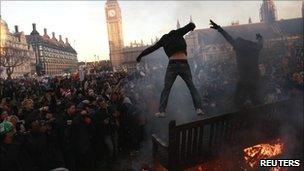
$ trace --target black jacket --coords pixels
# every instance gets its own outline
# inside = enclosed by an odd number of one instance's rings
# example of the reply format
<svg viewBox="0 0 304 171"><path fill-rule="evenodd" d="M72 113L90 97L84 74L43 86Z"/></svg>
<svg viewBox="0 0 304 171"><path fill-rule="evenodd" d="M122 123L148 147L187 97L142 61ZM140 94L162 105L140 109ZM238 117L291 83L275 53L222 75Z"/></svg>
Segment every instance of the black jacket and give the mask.
<svg viewBox="0 0 304 171"><path fill-rule="evenodd" d="M262 39L257 42L250 41L239 37L235 39L224 30L221 28L217 30L223 35L223 36L231 45L235 51L236 55L236 59L239 75L239 79L242 80L251 80L256 81L260 76L258 65L259 63L259 54L261 50L263 47L263 41Z"/></svg>
<svg viewBox="0 0 304 171"><path fill-rule="evenodd" d="M166 54L169 58L175 53L181 51L187 54L187 45L185 39L182 37L186 34L191 31L196 27L194 23L190 23L185 26L179 29L170 31L169 33L162 36L161 39L152 46L149 47L142 52L139 56L140 57L146 56L147 55L151 53L161 47L163 47Z"/></svg>

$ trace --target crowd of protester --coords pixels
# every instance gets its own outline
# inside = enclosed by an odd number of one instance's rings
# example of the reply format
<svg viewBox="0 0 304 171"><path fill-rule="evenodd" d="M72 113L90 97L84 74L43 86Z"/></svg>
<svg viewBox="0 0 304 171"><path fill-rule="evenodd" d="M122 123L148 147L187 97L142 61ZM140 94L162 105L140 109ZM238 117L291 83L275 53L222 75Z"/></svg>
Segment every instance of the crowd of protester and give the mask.
<svg viewBox="0 0 304 171"><path fill-rule="evenodd" d="M77 77L69 76L52 78L48 77L37 79L31 79L33 78L1 80L1 98L0 108L1 120L0 131L1 135L0 152L0 170L26 170L37 171L50 170L55 168L62 167L72 170L95 170L102 167L108 171L120 152L129 152L134 154L140 148L140 143L144 137L144 126L146 122L144 114L138 106L140 102L137 102L136 96L130 91L126 94L122 89L131 77L127 77L126 73L122 72L108 73L87 75L83 81L79 81Z"/></svg>
<svg viewBox="0 0 304 171"><path fill-rule="evenodd" d="M274 53L269 51L263 51L259 58L259 66L261 78L259 85L259 95L262 103L266 104L271 103L289 98L291 91L296 90L303 91L304 79L304 73L303 69L304 65L303 50L302 46L292 46L282 52L278 52ZM228 56L220 60L211 60L205 63L194 72L195 79L200 87L205 104L210 110L225 111L228 106L233 106L233 101L235 89L235 85L237 84L237 73L236 64L234 58Z"/></svg>
<svg viewBox="0 0 304 171"><path fill-rule="evenodd" d="M162 87L163 77L159 77L164 73L165 65L157 65L147 70L143 68L131 73L121 72L103 71L93 74L88 74L82 80L76 75L65 76L0 80L0 95L1 99L0 108L0 170L23 170L40 171L63 167L73 171L82 170L97 170L101 168L105 170L111 170L113 163L121 153L128 153L133 156L139 150L141 143L145 138L147 123L158 109L159 94ZM207 113L216 113L224 111L231 105L237 79L236 62L227 57L220 60L209 60L202 63L198 62L192 72L195 83L200 90ZM291 90L295 88L303 90L303 50L298 52L294 49L285 55L271 56L264 53L260 59L261 85L261 92L264 103L269 103L286 98Z"/></svg>

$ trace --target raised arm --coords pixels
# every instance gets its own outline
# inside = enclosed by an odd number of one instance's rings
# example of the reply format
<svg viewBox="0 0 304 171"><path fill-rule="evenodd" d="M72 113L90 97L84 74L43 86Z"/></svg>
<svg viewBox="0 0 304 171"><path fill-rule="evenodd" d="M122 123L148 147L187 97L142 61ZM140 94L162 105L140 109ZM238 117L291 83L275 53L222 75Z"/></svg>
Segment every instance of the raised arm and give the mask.
<svg viewBox="0 0 304 171"><path fill-rule="evenodd" d="M183 36L189 32L194 30L196 26L195 25L194 23L190 22L190 23L181 28L180 28L176 30L177 34L182 35Z"/></svg>
<svg viewBox="0 0 304 171"><path fill-rule="evenodd" d="M214 29L221 33L226 40L234 47L235 47L236 43L234 39L223 29L222 28L222 27L218 25L211 20L210 21L210 26L211 24L210 28Z"/></svg>
<svg viewBox="0 0 304 171"><path fill-rule="evenodd" d="M163 43L165 35L160 39L160 40L153 45L149 47L140 53L136 60L138 61L136 62L140 62L141 58L153 52L163 46Z"/></svg>

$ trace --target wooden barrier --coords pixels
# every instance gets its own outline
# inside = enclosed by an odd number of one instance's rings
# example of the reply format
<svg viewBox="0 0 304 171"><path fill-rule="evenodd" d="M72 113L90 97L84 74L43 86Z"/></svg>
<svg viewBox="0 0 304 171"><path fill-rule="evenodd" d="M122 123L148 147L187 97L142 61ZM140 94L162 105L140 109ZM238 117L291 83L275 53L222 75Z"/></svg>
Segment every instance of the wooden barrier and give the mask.
<svg viewBox="0 0 304 171"><path fill-rule="evenodd" d="M154 134L152 135L153 147L153 154L154 160L170 171L176 171L185 169L203 161L211 160L224 150L242 149L249 146L275 138L277 138L279 130L278 131L279 123L275 116L279 113L286 111L287 100L275 103L246 109L238 112L225 114L223 115L210 117L200 120L194 122L177 125L175 121L171 121L169 124L169 143L164 142Z"/></svg>

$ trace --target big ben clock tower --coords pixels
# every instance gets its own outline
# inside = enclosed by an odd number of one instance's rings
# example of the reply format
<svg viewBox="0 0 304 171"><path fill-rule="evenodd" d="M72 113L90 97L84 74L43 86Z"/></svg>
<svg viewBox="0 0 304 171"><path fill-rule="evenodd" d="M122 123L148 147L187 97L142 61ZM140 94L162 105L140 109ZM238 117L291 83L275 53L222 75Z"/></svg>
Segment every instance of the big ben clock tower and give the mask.
<svg viewBox="0 0 304 171"><path fill-rule="evenodd" d="M122 52L121 54L124 45L123 40L122 26L122 22L121 11L118 3L117 0L107 0L106 4L105 5L105 9L107 25L108 35L109 44L110 52L110 59L114 68L117 68L123 61L122 56Z"/></svg>

